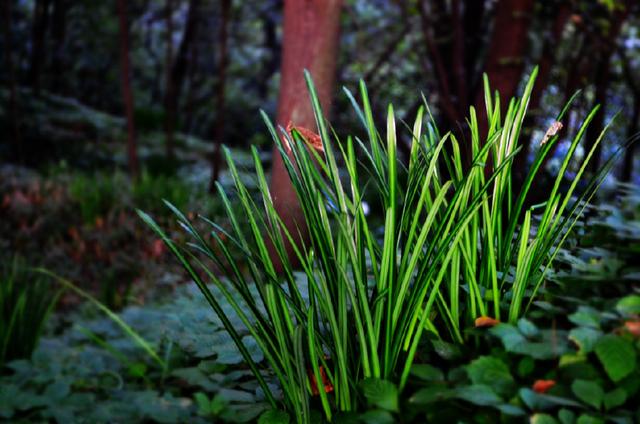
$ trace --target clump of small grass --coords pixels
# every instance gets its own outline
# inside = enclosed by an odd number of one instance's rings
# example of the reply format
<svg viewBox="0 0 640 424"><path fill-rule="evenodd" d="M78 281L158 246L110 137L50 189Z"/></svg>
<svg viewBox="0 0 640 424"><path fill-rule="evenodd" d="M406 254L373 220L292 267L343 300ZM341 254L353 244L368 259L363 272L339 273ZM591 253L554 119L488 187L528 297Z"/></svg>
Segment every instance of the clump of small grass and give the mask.
<svg viewBox="0 0 640 424"><path fill-rule="evenodd" d="M0 324L0 373L4 364L12 360L29 358L37 345L47 319L56 303L58 295L52 288L51 284L42 276L28 269L23 260L16 256L13 260L0 266Z"/></svg>
<svg viewBox="0 0 640 424"><path fill-rule="evenodd" d="M337 413L358 410L366 401L394 412L398 407L398 393L406 384L423 332L464 343L464 330L482 315L514 321L525 312L544 278L545 271L598 186L610 161L577 199L572 199L593 149L566 193L560 191L560 182L594 112L590 114L574 139L546 203L525 209L528 193L544 159L558 139L557 133L544 142L519 193L512 182L512 165L535 76L535 70L520 100L511 100L503 118L498 95L493 96L485 79L488 133L480 135L476 111L470 110L471 166L464 167L460 143L451 132L441 136L426 107L419 110L410 133L413 141L407 167L398 160L396 120L389 105L384 134L376 128L365 84L360 84L361 104L347 91L368 138L349 137L333 142L311 80L306 76L323 152L321 156L300 131L279 131L263 116L295 188L310 234L310 245L296 245L297 236L286 229L275 209L257 150L252 149L260 198L258 203L250 194L227 150L227 159L241 213L232 207L229 193L217 186L231 227L229 231L203 217L219 247L216 252L185 215L167 203L193 242L177 245L144 211L138 214L158 233L189 273L227 329L274 408L284 408L299 422L310 422L312 399L316 395L327 420L332 420ZM242 340L245 333L252 335L263 352L267 365L280 384L283 397L278 400ZM384 208L384 237L379 240L361 202L367 190L374 190ZM244 324L244 328L235 328L221 305L227 301ZM285 247L291 242L304 278L296 273ZM231 245L240 252L249 269L244 273L231 253ZM217 286L223 298L212 295L208 282ZM224 275L215 275L205 261L211 261ZM534 227L534 212L541 211L540 223ZM275 261L281 262L283 273L277 274ZM556 119L562 121L566 108ZM343 179L340 166L347 171Z"/></svg>

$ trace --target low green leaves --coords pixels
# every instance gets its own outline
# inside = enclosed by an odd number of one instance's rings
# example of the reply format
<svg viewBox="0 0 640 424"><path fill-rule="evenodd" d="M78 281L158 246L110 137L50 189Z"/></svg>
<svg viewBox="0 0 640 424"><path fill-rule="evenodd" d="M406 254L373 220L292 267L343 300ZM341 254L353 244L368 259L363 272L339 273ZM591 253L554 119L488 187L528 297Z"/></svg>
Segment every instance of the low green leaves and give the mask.
<svg viewBox="0 0 640 424"><path fill-rule="evenodd" d="M577 398L596 409L600 410L604 397L604 391L600 385L593 381L583 380L575 380L571 387L572 391Z"/></svg>
<svg viewBox="0 0 640 424"><path fill-rule="evenodd" d="M622 337L610 334L602 337L595 346L595 352L610 379L614 382L618 382L627 376L636 369L636 351L630 341Z"/></svg>
<svg viewBox="0 0 640 424"><path fill-rule="evenodd" d="M640 314L640 295L631 295L623 298L618 301L616 305L616 310L622 314Z"/></svg>
<svg viewBox="0 0 640 424"><path fill-rule="evenodd" d="M483 356L470 363L466 368L469 377L474 384L481 385L485 385L489 386L499 394L506 395L512 392L515 384L514 380L506 364L499 359L489 356Z"/></svg>
<svg viewBox="0 0 640 424"><path fill-rule="evenodd" d="M369 403L377 407L388 411L397 412L399 408L399 394L397 386L389 381L375 378L369 378L362 381L361 385L363 394Z"/></svg>
<svg viewBox="0 0 640 424"><path fill-rule="evenodd" d="M258 420L258 424L290 424L290 417L286 412L279 410L271 409L266 411L260 416Z"/></svg>

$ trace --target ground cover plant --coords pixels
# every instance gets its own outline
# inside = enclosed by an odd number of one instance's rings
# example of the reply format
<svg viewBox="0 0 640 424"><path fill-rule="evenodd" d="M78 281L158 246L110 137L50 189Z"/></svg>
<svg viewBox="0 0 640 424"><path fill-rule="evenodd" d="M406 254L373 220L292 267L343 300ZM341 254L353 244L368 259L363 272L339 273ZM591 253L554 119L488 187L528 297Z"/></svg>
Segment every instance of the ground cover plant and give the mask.
<svg viewBox="0 0 640 424"><path fill-rule="evenodd" d="M547 132L520 192L514 192L511 168L535 78L535 70L521 98L510 100L505 116L501 116L499 95L493 95L485 78L487 135L481 134L475 109L471 109L469 120L472 158L470 166L463 164L460 144L452 133L441 135L431 119L423 135L423 109L419 110L413 128L411 154L406 170L397 165L396 120L389 105L385 134L376 130L365 85L360 86L362 106L347 92L368 136L367 142L349 137L335 148L314 88L307 75L319 136L309 136L308 130L279 131L265 119L293 183L310 232L311 246L296 245L296 235L289 233L276 213L257 151L253 149L260 199L255 202L240 177L232 158L228 155L228 164L249 230L240 227L240 216L232 209L227 192L218 187L232 228L229 232L205 218L222 252L215 252L184 214L168 203L193 241L185 246L176 244L144 211L139 213L178 258L223 323L276 411L282 405L296 422L310 422L317 395L325 419L330 420L337 414L358 411L366 404L398 412L398 393L405 388L424 332L441 340L464 344L467 327L503 320L515 325L531 305L555 257L614 160L610 159L579 194L576 189L604 132L599 137L566 190L559 190L570 160L597 110L593 110L576 132L545 203L524 208L529 189L558 136L553 127ZM206 282L213 281L258 346L281 387L282 399L276 397L221 304L222 299L213 295ZM384 236L378 240L360 202L366 186L377 193L384 211ZM305 278L301 285L284 245L291 242ZM238 247L250 270L245 275L237 266L226 245ZM206 259L223 272L224 278L211 271ZM276 273L275 259L283 264L282 277ZM346 168L348 176L342 179L337 161ZM559 127L567 108L554 121ZM532 216L540 210L537 222Z"/></svg>

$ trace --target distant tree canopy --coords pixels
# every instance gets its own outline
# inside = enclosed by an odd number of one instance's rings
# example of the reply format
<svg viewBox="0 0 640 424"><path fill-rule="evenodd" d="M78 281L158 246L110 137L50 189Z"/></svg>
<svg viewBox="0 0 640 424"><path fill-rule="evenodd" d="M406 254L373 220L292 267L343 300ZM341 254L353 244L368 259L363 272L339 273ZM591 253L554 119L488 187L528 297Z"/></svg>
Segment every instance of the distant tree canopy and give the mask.
<svg viewBox="0 0 640 424"><path fill-rule="evenodd" d="M599 102L603 108L586 139L589 144L613 113L622 112L613 130L619 142L638 131L640 100L640 64L639 3L632 0L555 0L540 2L529 0L408 0L344 0L339 13L330 16L340 28L338 45L330 52L336 62L335 80L319 81L320 90L334 96L331 121L336 127L348 127L354 123L345 98L335 95L341 86L353 87L361 77L367 82L377 116L383 116L379 106L391 100L399 114L411 118L421 102L420 92L424 93L437 119L447 128L464 132L465 120L470 105L482 110L482 74L486 71L492 84L505 98L517 93L525 76L537 64L541 73L530 103L536 117L528 125L528 141L542 136L552 116L578 88L586 91L577 104L582 112ZM283 12L299 2L276 0L215 1L207 0L127 0L126 9L133 117L138 130L165 132L167 156L173 155L174 132L188 133L234 146L267 141L257 109L276 115L282 68L287 69L287 39L283 34ZM87 0L2 0L3 33L0 40L4 66L0 70L3 92L3 142L11 152L18 152L17 139L30 137L29 121L20 99L29 93L56 93L109 113L124 115L125 107L121 87L121 37L116 1L98 2ZM619 176L629 180L633 171L633 152L628 154ZM300 26L316 24L301 10ZM333 31L320 28L318 37L332 37ZM536 143L524 142L525 152ZM526 166L526 155L521 155L521 165ZM295 94L306 101L306 93ZM287 102L280 91L280 102Z"/></svg>

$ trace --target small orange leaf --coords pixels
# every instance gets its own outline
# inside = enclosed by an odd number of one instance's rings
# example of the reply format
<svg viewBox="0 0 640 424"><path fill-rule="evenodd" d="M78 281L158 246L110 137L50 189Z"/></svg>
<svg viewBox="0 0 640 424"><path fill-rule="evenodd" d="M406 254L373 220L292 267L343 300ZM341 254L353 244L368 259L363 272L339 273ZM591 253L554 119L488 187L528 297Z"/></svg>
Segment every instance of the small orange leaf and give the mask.
<svg viewBox="0 0 640 424"><path fill-rule="evenodd" d="M324 370L323 366L319 367L320 374L324 388L325 393L333 392L334 388L328 379ZM312 395L317 396L319 395L318 384L315 375L311 369L308 369L308 376L309 376L312 393Z"/></svg>
<svg viewBox="0 0 640 424"><path fill-rule="evenodd" d="M549 390L556 385L556 384L555 380L536 380L533 385L532 388L536 393L545 393Z"/></svg>
<svg viewBox="0 0 640 424"><path fill-rule="evenodd" d="M500 321L490 317L484 316L476 318L475 323L475 327L478 328L483 328L492 327L500 323Z"/></svg>
<svg viewBox="0 0 640 424"><path fill-rule="evenodd" d="M625 329L631 334L636 337L640 337L640 321L626 321L624 325Z"/></svg>
<svg viewBox="0 0 640 424"><path fill-rule="evenodd" d="M317 151L322 152L324 151L321 138L318 134L307 128L295 125L291 122L289 122L285 130L291 134L292 130L294 129L304 138L307 143Z"/></svg>

